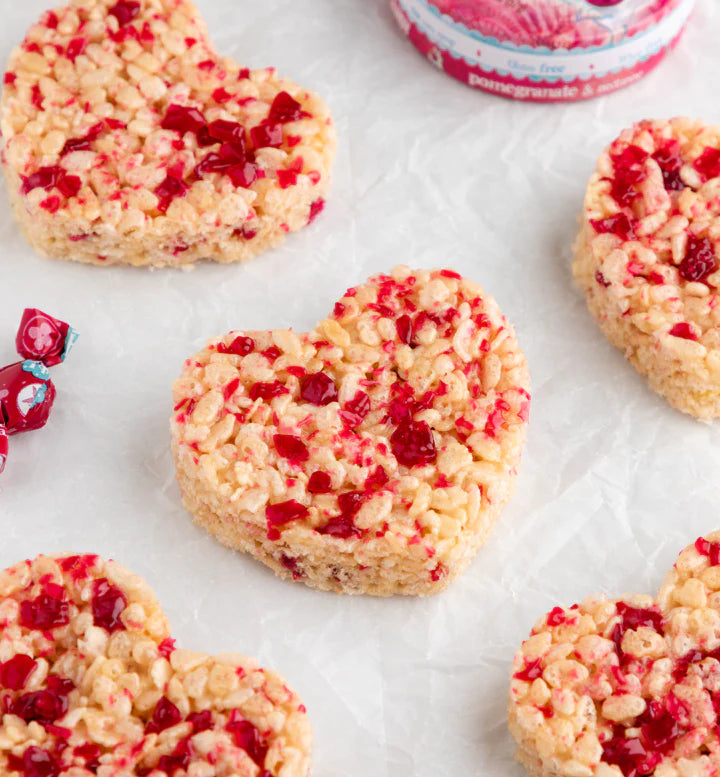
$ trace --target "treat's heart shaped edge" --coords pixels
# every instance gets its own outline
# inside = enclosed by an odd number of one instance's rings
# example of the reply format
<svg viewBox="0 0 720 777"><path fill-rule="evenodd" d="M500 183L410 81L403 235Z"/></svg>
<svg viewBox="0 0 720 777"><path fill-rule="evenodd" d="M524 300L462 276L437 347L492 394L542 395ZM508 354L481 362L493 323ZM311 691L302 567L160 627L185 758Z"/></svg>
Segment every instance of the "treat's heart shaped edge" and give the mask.
<svg viewBox="0 0 720 777"><path fill-rule="evenodd" d="M561 777L629 777L642 774L669 775L702 773L718 760L718 713L720 709L720 532L713 532L683 549L656 596L630 595L611 600L602 595L592 596L568 608L556 607L539 619L513 660L508 725L517 745L517 758L531 775L557 775Z"/></svg>
<svg viewBox="0 0 720 777"><path fill-rule="evenodd" d="M3 166L16 220L29 242L44 255L96 264L180 265L207 258L223 262L245 260L280 243L288 233L311 223L324 207L337 140L328 108L318 95L276 75L272 68L251 71L217 54L196 8L187 0L177 3L166 0L88 0L47 11L11 55L0 105L3 146Z"/></svg>
<svg viewBox="0 0 720 777"><path fill-rule="evenodd" d="M524 440L529 408L529 380L526 361L512 330L493 299L477 285L450 270L414 270L401 266L348 290L335 306L333 314L308 333L297 334L289 330L233 333L210 341L204 350L187 360L174 387L173 449L183 502L197 522L229 546L252 554L280 575L324 590L382 595L436 593L467 566L510 497Z"/></svg>
<svg viewBox="0 0 720 777"><path fill-rule="evenodd" d="M122 769L128 775L163 777L196 762L243 777L308 777L313 734L304 708L297 696L276 673L259 668L254 660L232 653L212 655L176 648L163 612L146 582L120 565L86 554L45 556L20 563L0 573L0 610L3 626L0 636L0 763L6 767L4 772L29 777L54 777L72 766L77 777Z"/></svg>

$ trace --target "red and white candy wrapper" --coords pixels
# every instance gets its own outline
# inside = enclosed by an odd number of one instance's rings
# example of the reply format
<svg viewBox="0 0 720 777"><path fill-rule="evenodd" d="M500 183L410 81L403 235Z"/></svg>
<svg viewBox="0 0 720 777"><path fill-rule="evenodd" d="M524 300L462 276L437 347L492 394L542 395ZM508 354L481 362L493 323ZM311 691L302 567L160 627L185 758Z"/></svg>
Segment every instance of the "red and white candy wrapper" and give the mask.
<svg viewBox="0 0 720 777"><path fill-rule="evenodd" d="M79 335L69 325L35 309L29 308L24 311L16 339L16 347L23 360L0 369L0 473L4 468L8 451L8 435L40 428L47 422L56 393L48 368L62 362Z"/></svg>

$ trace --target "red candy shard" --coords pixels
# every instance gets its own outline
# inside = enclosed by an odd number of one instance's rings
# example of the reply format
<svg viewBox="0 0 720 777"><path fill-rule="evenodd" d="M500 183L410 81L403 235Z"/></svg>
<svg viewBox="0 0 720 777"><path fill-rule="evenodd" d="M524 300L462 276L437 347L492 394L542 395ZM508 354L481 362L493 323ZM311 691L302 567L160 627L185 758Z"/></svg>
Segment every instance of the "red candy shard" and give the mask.
<svg viewBox="0 0 720 777"><path fill-rule="evenodd" d="M249 132L254 148L273 147L278 147L282 146L283 140L283 129L281 124L278 123L274 124L262 124L252 128Z"/></svg>
<svg viewBox="0 0 720 777"><path fill-rule="evenodd" d="M556 626L564 624L566 622L566 618L564 610L560 607L555 606L548 614L547 617L547 624L550 626Z"/></svg>
<svg viewBox="0 0 720 777"><path fill-rule="evenodd" d="M93 141L97 139L102 133L105 126L104 122L98 122L90 128L84 136L77 138L71 138L66 141L60 153L61 157L74 151L85 150L91 150Z"/></svg>
<svg viewBox="0 0 720 777"><path fill-rule="evenodd" d="M193 727L193 734L208 730L212 727L212 714L210 710L204 710L201 712L190 713L186 719Z"/></svg>
<svg viewBox="0 0 720 777"><path fill-rule="evenodd" d="M288 393L288 389L279 381L277 380L271 383L265 382L258 382L252 385L249 390L249 396L251 400L263 399L267 400Z"/></svg>
<svg viewBox="0 0 720 777"><path fill-rule="evenodd" d="M239 710L232 710L229 721L226 726L226 730L231 733L236 745L245 751L248 755L261 769L264 765L268 747L257 728L248 721L243 718Z"/></svg>
<svg viewBox="0 0 720 777"><path fill-rule="evenodd" d="M67 713L69 706L68 697L75 687L71 680L52 675L47 678L46 689L24 694L11 703L10 712L27 722L35 721L45 724L50 724L62 717Z"/></svg>
<svg viewBox="0 0 720 777"><path fill-rule="evenodd" d="M126 629L120 617L127 606L127 599L120 589L112 585L107 579L103 578L92 582L92 610L95 625L103 628L110 633Z"/></svg>
<svg viewBox="0 0 720 777"><path fill-rule="evenodd" d="M175 130L182 133L190 132L196 133L206 125L205 119L202 113L196 108L174 104L170 104L160 126L164 129Z"/></svg>
<svg viewBox="0 0 720 777"><path fill-rule="evenodd" d="M22 758L22 769L25 777L58 777L61 768L52 755L48 752L36 746L30 746L25 751Z"/></svg>
<svg viewBox="0 0 720 777"><path fill-rule="evenodd" d="M437 457L435 443L432 431L427 423L423 421L406 420L400 423L389 439L393 453L400 464L408 467L419 466L434 463Z"/></svg>
<svg viewBox="0 0 720 777"><path fill-rule="evenodd" d="M300 463L309 460L309 451L303 441L298 437L292 435L282 434L275 434L273 437L274 444L279 456L286 459L292 463Z"/></svg>
<svg viewBox="0 0 720 777"><path fill-rule="evenodd" d="M323 198L319 198L311 203L309 213L308 224L312 223L316 218L323 210L325 206L325 201Z"/></svg>
<svg viewBox="0 0 720 777"><path fill-rule="evenodd" d="M711 565L715 566L720 564L720 543L711 542L700 536L695 543L695 548L699 554L709 558Z"/></svg>
<svg viewBox="0 0 720 777"><path fill-rule="evenodd" d="M358 426L370 412L370 399L368 395L362 391L358 391L353 398L346 403L339 412L339 415L344 424L351 428Z"/></svg>
<svg viewBox="0 0 720 777"><path fill-rule="evenodd" d="M208 126L208 133L210 137L222 143L226 142L244 148L245 146L245 129L240 123L219 119L211 122Z"/></svg>
<svg viewBox="0 0 720 777"><path fill-rule="evenodd" d="M524 668L513 675L515 679L523 680L529 682L531 682L542 676L543 671L542 666L542 658L538 658L534 660L525 659L525 664Z"/></svg>
<svg viewBox="0 0 720 777"><path fill-rule="evenodd" d="M642 626L653 629L660 634L664 634L662 613L656 608L638 608L621 601L616 604L616 610L621 619L615 626L612 632L611 637L615 644L618 654L621 658L625 656L621 646L624 635L628 630L636 630Z"/></svg>
<svg viewBox="0 0 720 777"><path fill-rule="evenodd" d="M108 9L108 14L114 16L117 20L120 28L132 21L138 14L140 10L140 3L133 0L120 0Z"/></svg>
<svg viewBox="0 0 720 777"><path fill-rule="evenodd" d="M29 656L24 654L18 654L0 666L0 686L10 690L22 690L30 676L37 667L37 662Z"/></svg>
<svg viewBox="0 0 720 777"><path fill-rule="evenodd" d="M682 167L683 163L681 156L681 150L679 142L675 140L671 140L653 154L653 158L658 164L661 170L665 187L667 191L681 191L686 187L680 176L680 171Z"/></svg>
<svg viewBox="0 0 720 777"><path fill-rule="evenodd" d="M338 400L338 390L334 381L326 374L322 372L318 372L307 376L301 380L300 395L302 399L314 405L324 406Z"/></svg>
<svg viewBox="0 0 720 777"><path fill-rule="evenodd" d="M688 282L704 282L706 278L717 270L718 264L713 243L707 238L700 238L693 236L688 237L685 257L679 266L679 275Z"/></svg>
<svg viewBox="0 0 720 777"><path fill-rule="evenodd" d="M601 220L590 219L590 223L595 230L600 234L610 233L619 236L622 240L626 240L634 234L632 226L628 217L625 213L620 213Z"/></svg>
<svg viewBox="0 0 720 777"><path fill-rule="evenodd" d="M669 331L669 335L680 338L697 341L698 337L693 330L689 323L685 322L681 322L674 325Z"/></svg>
<svg viewBox="0 0 720 777"><path fill-rule="evenodd" d="M317 471L312 473L308 482L307 489L310 493L319 494L333 492L331 477L327 472Z"/></svg>
<svg viewBox="0 0 720 777"><path fill-rule="evenodd" d="M277 94L272 103L268 117L269 122L274 122L285 123L301 119L304 115L300 103L293 98L286 92L284 91Z"/></svg>
<svg viewBox="0 0 720 777"><path fill-rule="evenodd" d="M403 344L412 345L413 337L413 324L409 315L405 314L396 319L396 331L399 339Z"/></svg>
<svg viewBox="0 0 720 777"><path fill-rule="evenodd" d="M266 506L266 517L267 521L270 526L281 526L293 521L304 519L309 515L309 509L295 500L288 500L283 502Z"/></svg>
<svg viewBox="0 0 720 777"><path fill-rule="evenodd" d="M67 625L70 621L69 604L65 597L65 591L59 586L49 584L45 587L45 592L39 595L34 599L21 602L20 609L20 624L25 628L46 631Z"/></svg>
<svg viewBox="0 0 720 777"><path fill-rule="evenodd" d="M610 153L614 168L614 177L611 182L611 196L623 207L629 206L639 194L636 185L645 180L646 176L644 166L649 154L640 147L633 145L629 145L621 153Z"/></svg>
<svg viewBox="0 0 720 777"><path fill-rule="evenodd" d="M251 353L255 350L255 343L252 338L245 336L237 336L228 346L221 342L217 344L217 353L232 354L241 356L245 356Z"/></svg>
<svg viewBox="0 0 720 777"><path fill-rule="evenodd" d="M164 180L153 190L159 200L157 208L162 213L166 213L170 205L174 199L184 196L190 186L182 179L169 173Z"/></svg>
<svg viewBox="0 0 720 777"><path fill-rule="evenodd" d="M707 180L720 176L720 149L706 147L698 159L693 163L693 167Z"/></svg>
<svg viewBox="0 0 720 777"><path fill-rule="evenodd" d="M162 696L158 702L155 708L151 719L146 726L145 733L158 733L178 724L183 719L179 709L166 696Z"/></svg>

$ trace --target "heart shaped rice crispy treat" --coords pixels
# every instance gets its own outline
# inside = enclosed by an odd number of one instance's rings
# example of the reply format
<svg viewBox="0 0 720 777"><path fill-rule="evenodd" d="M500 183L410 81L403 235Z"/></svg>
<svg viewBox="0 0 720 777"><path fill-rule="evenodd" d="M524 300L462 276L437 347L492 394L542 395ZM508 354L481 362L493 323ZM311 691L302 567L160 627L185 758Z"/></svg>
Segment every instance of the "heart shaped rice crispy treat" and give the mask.
<svg viewBox="0 0 720 777"><path fill-rule="evenodd" d="M274 69L250 70L216 54L196 8L185 0L81 0L45 13L10 57L0 108L3 149L2 159L15 216L28 241L44 255L98 264L178 265L209 257L222 262L241 261L279 243L287 232L298 230L314 219L323 208L336 143L333 125L327 107L317 95L275 75Z"/></svg>
<svg viewBox="0 0 720 777"><path fill-rule="evenodd" d="M163 613L147 583L119 565L92 555L55 557L39 556L33 561L22 562L0 573L0 771L9 777L271 777L307 777L310 770L311 729L303 705L277 674L259 668L252 660L236 654L209 655L175 648Z"/></svg>
<svg viewBox="0 0 720 777"><path fill-rule="evenodd" d="M325 590L383 595L433 593L442 589L469 564L511 494L525 436L529 404L529 381L525 358L510 327L493 299L478 286L450 270L416 271L400 267L347 291L330 316L309 333L297 334L290 330L233 333L211 340L204 350L187 360L174 386L173 447L184 504L198 522L230 547L252 554L282 576Z"/></svg>
<svg viewBox="0 0 720 777"><path fill-rule="evenodd" d="M666 398L676 408L706 421L720 415L720 128L685 119L665 121L644 121L624 131L602 154L588 185L573 267L574 276L585 294L589 309L610 341L621 350L640 373L647 375L651 388Z"/></svg>
<svg viewBox="0 0 720 777"><path fill-rule="evenodd" d="M569 608L556 607L539 620L513 660L510 696L510 728L518 744L517 757L532 776L563 777L684 777L717 775L720 766L720 532L714 532L683 550L656 597L631 595L616 599L593 595Z"/></svg>

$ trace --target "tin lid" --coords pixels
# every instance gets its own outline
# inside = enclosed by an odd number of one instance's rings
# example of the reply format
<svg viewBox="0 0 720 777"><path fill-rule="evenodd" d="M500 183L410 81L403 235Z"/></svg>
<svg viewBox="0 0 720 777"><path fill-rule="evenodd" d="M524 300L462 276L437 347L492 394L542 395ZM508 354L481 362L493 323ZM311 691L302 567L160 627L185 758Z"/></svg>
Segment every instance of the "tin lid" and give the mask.
<svg viewBox="0 0 720 777"><path fill-rule="evenodd" d="M546 47L550 49L566 49L611 46L659 22L681 4L682 0L428 0L438 11L480 35L517 46Z"/></svg>

